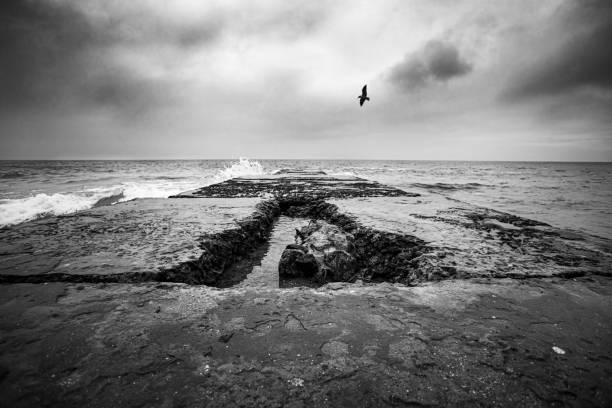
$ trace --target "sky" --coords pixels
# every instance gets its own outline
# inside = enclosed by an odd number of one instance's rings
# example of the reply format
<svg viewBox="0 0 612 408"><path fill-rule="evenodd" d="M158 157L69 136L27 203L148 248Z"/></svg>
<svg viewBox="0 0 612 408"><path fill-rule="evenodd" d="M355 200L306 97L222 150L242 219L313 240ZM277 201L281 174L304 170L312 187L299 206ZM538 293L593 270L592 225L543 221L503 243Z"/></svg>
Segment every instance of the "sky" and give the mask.
<svg viewBox="0 0 612 408"><path fill-rule="evenodd" d="M195 0L3 0L0 4L0 159L199 159L232 158L466 160L612 161L612 2L608 0L338 0L203 1ZM357 97L366 83L370 99L361 108Z"/></svg>

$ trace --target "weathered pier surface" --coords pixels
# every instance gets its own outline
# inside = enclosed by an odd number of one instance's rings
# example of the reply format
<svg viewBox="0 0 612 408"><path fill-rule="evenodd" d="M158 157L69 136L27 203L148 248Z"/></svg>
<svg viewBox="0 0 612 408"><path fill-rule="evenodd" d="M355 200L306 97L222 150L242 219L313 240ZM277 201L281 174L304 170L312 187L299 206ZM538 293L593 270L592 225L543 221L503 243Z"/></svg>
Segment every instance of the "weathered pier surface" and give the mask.
<svg viewBox="0 0 612 408"><path fill-rule="evenodd" d="M280 198L302 197L306 196L312 199L344 198L351 197L402 196L416 196L420 194L408 192L372 181L353 176L330 176L320 171L308 171L280 170L276 174L254 177L240 177L179 194L173 197L183 198L206 197L220 197L225 198L270 196Z"/></svg>
<svg viewBox="0 0 612 408"><path fill-rule="evenodd" d="M477 277L515 277L607 275L611 274L609 242L563 230L535 221L449 199L436 193L423 196L352 176L333 177L317 172L284 171L279 174L254 178L237 178L164 199L143 199L93 209L65 216L44 218L0 230L0 282L46 282L50 281L95 282L122 282L161 281L199 283L216 286L231 286L244 279L257 261L252 253L262 252L279 216L317 221L316 234L311 227L286 244L296 244L292 266L283 258L284 272L302 275L294 263L305 262L302 268L314 270L307 278L323 283L330 281L387 281L408 284L434 280Z"/></svg>
<svg viewBox="0 0 612 408"><path fill-rule="evenodd" d="M204 234L217 234L237 227L237 222L250 216L262 200L254 198L241 198L232 200L231 204L221 199L204 198L195 200L151 199L135 200L111 206L100 207L64 216L44 218L0 230L0 281L40 282L57 280L78 281L130 281L153 280L163 271L181 263L199 258L198 238Z"/></svg>
<svg viewBox="0 0 612 408"><path fill-rule="evenodd" d="M0 406L24 406L297 406L610 406L612 395L609 379L612 372L612 274L610 242L509 214L453 200L437 194L416 194L355 177L333 177L320 172L287 170L271 176L235 179L163 199L141 199L59 217L51 217L0 229L0 373Z"/></svg>

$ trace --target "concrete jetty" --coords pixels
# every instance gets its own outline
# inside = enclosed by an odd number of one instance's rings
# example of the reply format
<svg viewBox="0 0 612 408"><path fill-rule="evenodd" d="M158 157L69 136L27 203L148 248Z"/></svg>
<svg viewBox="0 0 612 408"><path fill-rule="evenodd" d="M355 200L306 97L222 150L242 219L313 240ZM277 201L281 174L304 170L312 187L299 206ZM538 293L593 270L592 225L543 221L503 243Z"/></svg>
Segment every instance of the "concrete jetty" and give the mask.
<svg viewBox="0 0 612 408"><path fill-rule="evenodd" d="M246 258L267 242L279 215L316 220L337 226L351 236L355 249L351 255L357 260L352 280L383 280L411 284L417 282L450 278L492 277L578 276L610 273L610 258L595 239L588 240L546 224L505 213L452 200L438 194L422 195L351 176L333 177L320 172L287 170L274 175L258 177L242 177L179 194L167 199L139 199L62 216L39 219L0 230L0 281L21 282L71 281L76 282L117 282L162 281L229 285L243 279L251 271L231 272L238 277L224 276L233 265ZM381 257L371 251L384 251L389 256ZM393 262L401 254L403 263Z"/></svg>
<svg viewBox="0 0 612 408"><path fill-rule="evenodd" d="M162 199L139 199L62 216L44 218L0 229L0 401L7 406L100 406L210 406L330 406L490 406L609 405L612 395L607 379L612 371L612 274L610 242L510 214L453 200L438 194L418 194L356 177L327 175L321 172L286 170L274 175L234 179Z"/></svg>

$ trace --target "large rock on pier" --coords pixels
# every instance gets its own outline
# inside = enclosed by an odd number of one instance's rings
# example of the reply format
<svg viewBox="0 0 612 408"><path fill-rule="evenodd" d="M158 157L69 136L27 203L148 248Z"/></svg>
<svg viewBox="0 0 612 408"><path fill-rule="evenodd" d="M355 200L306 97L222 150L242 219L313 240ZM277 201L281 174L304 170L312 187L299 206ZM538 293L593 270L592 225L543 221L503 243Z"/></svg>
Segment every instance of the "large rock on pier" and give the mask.
<svg viewBox="0 0 612 408"><path fill-rule="evenodd" d="M314 255L308 251L308 249L301 245L291 244L286 247L282 254L278 266L280 277L297 278L311 278L315 279L320 270L320 265Z"/></svg>
<svg viewBox="0 0 612 408"><path fill-rule="evenodd" d="M349 281L358 271L357 259L354 254L355 250L353 242L354 238L351 233L347 233L338 227L321 220L317 220L310 223L300 230L296 231L300 245L289 245L282 255L279 266L280 277L309 277L320 283L339 281Z"/></svg>

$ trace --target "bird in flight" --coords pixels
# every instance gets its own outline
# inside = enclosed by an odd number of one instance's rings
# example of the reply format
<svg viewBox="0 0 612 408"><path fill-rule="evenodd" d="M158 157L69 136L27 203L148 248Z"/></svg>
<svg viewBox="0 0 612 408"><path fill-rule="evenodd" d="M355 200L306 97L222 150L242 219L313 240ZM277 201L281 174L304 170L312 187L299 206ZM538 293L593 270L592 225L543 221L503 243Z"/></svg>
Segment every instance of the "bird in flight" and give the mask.
<svg viewBox="0 0 612 408"><path fill-rule="evenodd" d="M367 99L369 102L370 98L367 95L367 85L364 85L362 89L362 93L359 97L358 95L358 99L360 99L360 106L363 106L364 103Z"/></svg>

